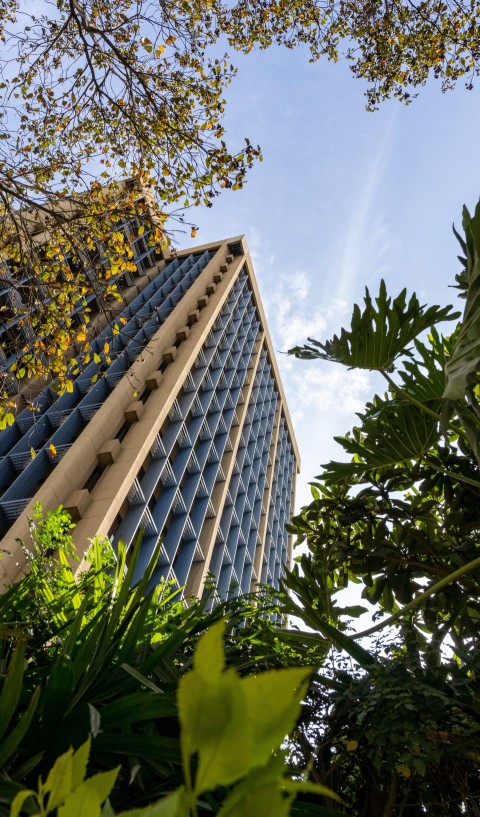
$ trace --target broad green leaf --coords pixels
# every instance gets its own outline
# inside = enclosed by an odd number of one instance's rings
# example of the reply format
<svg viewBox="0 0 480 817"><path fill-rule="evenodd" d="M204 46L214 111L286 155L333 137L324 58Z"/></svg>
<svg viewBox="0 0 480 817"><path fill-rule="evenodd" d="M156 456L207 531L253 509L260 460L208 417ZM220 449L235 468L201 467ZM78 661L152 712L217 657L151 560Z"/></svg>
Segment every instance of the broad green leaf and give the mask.
<svg viewBox="0 0 480 817"><path fill-rule="evenodd" d="M337 482L354 475L361 475L376 469L387 468L413 460L418 460L434 445L439 435L438 423L434 417L406 401L386 401L376 397L368 412L360 416L363 425L353 430L352 434L342 437L335 438L354 458L351 463L330 462L324 466L325 472L323 476L327 482Z"/></svg>
<svg viewBox="0 0 480 817"><path fill-rule="evenodd" d="M200 676L210 680L216 675L218 675L224 670L225 664L225 659L223 645L223 638L225 631L225 622L222 621L210 628L199 641L195 654L194 661L194 669Z"/></svg>
<svg viewBox="0 0 480 817"><path fill-rule="evenodd" d="M86 814L89 817L100 817L101 811L101 801L96 791L82 785L70 795L66 802L58 809L57 817L85 817Z"/></svg>
<svg viewBox="0 0 480 817"><path fill-rule="evenodd" d="M63 803L74 789L73 778L73 765L72 761L73 755L73 749L71 748L59 757L58 757L50 771L43 787L44 791L49 793L48 806L51 811ZM83 775L80 782L80 784L83 780Z"/></svg>
<svg viewBox="0 0 480 817"><path fill-rule="evenodd" d="M425 342L416 339L414 343L414 355L410 358L406 358L403 362L404 371L399 371L403 388L407 393L423 404L435 403L441 400L445 386L445 366L455 344L455 334L451 337L445 338L433 327L429 333L428 338Z"/></svg>
<svg viewBox="0 0 480 817"><path fill-rule="evenodd" d="M256 817L260 815L264 817L288 817L293 796L289 795L285 796L283 789L283 776L285 768L285 755L281 751L277 755L271 756L269 762L261 768L254 771L250 774L234 788L226 799L217 817Z"/></svg>
<svg viewBox="0 0 480 817"><path fill-rule="evenodd" d="M82 784L85 778L90 749L90 736L87 741L74 752L73 748L69 749L56 760L42 788L45 793L49 793L48 806L51 811L64 803L68 796Z"/></svg>
<svg viewBox="0 0 480 817"><path fill-rule="evenodd" d="M461 284L461 288L465 290L466 304L458 338L452 353L445 367L445 379L446 383L443 397L448 400L460 400L464 398L467 387L480 367L480 202L478 202L473 218L466 207L463 208L463 225L466 238L465 242L461 241L462 247L466 252L466 258L464 262L465 269L457 279Z"/></svg>
<svg viewBox="0 0 480 817"><path fill-rule="evenodd" d="M267 763L273 751L279 747L287 735L293 728L300 714L302 699L306 691L312 668L292 669L273 670L257 675L252 675L241 679L246 708L244 716L252 724L253 736L251 759L251 767L263 765Z"/></svg>
<svg viewBox="0 0 480 817"><path fill-rule="evenodd" d="M110 793L120 770L120 766L110 771L97 773L86 780L70 794L63 804L58 810L58 817L91 817L99 817L101 810L101 806Z"/></svg>
<svg viewBox="0 0 480 817"><path fill-rule="evenodd" d="M435 324L458 317L459 313L452 313L450 306L443 308L436 306L426 308L420 304L415 292L407 303L405 289L394 299L387 295L385 282L381 280L378 296L373 300L367 287L364 298L365 307L362 311L358 305L354 306L350 329L342 328L340 335L335 335L332 340L321 343L310 338L308 344L292 349L288 352L302 359L324 359L341 363L352 368L362 368L371 370L390 371L397 357L409 352L409 345L421 333Z"/></svg>
<svg viewBox="0 0 480 817"><path fill-rule="evenodd" d="M245 715L246 707L245 696L239 678L232 668L219 675L214 662L210 678L207 665L198 670L197 661L195 669L181 679L178 692L179 715L182 731L182 751L184 759L184 769L189 768L190 758L198 752L199 757L194 789L198 793L210 790L222 785L229 785L245 775L249 770L251 763L252 739L251 725ZM210 651L205 651L204 656L208 655Z"/></svg>
<svg viewBox="0 0 480 817"><path fill-rule="evenodd" d="M77 788L84 780L86 776L87 767L91 744L90 735L87 740L73 753L72 760L72 789Z"/></svg>
<svg viewBox="0 0 480 817"><path fill-rule="evenodd" d="M290 809L293 798L293 795L286 795L284 791L278 786L272 785L259 790L251 791L246 790L241 798L234 802L227 800L218 814L218 817L260 817L288 817L290 813Z"/></svg>

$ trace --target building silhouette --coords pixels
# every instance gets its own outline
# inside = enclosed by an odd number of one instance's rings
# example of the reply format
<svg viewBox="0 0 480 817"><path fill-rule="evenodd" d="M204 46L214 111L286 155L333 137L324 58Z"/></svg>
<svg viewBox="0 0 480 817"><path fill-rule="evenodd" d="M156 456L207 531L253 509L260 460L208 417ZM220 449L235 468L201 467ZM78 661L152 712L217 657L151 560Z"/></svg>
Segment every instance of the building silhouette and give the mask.
<svg viewBox="0 0 480 817"><path fill-rule="evenodd" d="M175 580L189 594L200 594L208 574L215 576L220 597L254 590L259 581L276 587L290 558L290 540L284 526L292 512L299 456L245 238L239 237L157 258L149 246L136 247L137 274L120 281L123 303L112 303L110 315L95 315L90 359L73 381L73 389L58 396L50 386L44 387L28 406L18 412L14 424L0 433L0 547L11 553L0 560L0 579L5 584L20 577L26 560L19 542L28 540L28 518L39 501L44 511L63 505L77 524L72 535L81 555L94 535L124 540L129 547L143 531L137 570L141 573L160 537L164 538L155 577ZM10 347L5 347L3 369L8 370Z"/></svg>

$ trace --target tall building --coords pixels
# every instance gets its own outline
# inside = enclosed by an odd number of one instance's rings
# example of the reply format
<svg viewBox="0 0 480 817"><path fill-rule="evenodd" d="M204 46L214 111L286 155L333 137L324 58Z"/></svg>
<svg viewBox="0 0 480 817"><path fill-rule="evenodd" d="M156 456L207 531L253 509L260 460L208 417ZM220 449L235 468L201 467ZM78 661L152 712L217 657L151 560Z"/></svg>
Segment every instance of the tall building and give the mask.
<svg viewBox="0 0 480 817"><path fill-rule="evenodd" d="M290 556L290 541L284 526L291 514L299 456L245 238L240 237L179 252L158 262L147 247L137 263L138 274L122 283L123 304L113 304L109 319L100 314L91 344L91 359L73 381L73 389L58 396L50 386L43 389L29 406L19 412L13 425L0 433L0 547L12 554L0 560L0 572L3 583L18 579L25 562L19 542L28 540L28 518L39 501L45 511L63 504L77 524L72 535L81 554L96 534L132 544L143 530L138 572L142 571L161 535L163 543L156 576L177 580L187 594L200 594L208 574L215 575L220 596L252 590L259 581L276 587Z"/></svg>

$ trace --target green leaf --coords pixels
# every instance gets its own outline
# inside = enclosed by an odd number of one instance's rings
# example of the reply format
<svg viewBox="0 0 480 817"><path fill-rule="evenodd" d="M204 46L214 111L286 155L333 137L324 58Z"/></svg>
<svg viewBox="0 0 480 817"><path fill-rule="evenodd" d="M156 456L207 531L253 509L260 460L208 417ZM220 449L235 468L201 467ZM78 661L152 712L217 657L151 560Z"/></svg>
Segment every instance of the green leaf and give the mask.
<svg viewBox="0 0 480 817"><path fill-rule="evenodd" d="M107 735L102 732L96 737L92 751L96 755L105 752L123 755L133 755L147 762L167 761L174 763L179 762L181 757L179 743L177 738L167 736L144 733L132 734L127 734L116 733Z"/></svg>
<svg viewBox="0 0 480 817"><path fill-rule="evenodd" d="M244 792L242 797L235 802L229 799L225 802L223 807L217 817L260 817L289 817L291 804L293 799L293 795L286 795L278 786L272 785L258 790Z"/></svg>
<svg viewBox="0 0 480 817"><path fill-rule="evenodd" d="M48 804L49 810L53 810L63 803L74 789L73 780L73 765L72 761L73 755L73 749L71 748L59 757L58 757L49 773L43 788L45 792L50 793ZM83 775L80 782L83 782Z"/></svg>
<svg viewBox="0 0 480 817"><path fill-rule="evenodd" d="M142 691L142 692L125 695L101 708L102 727L105 732L122 722L122 726L156 718L176 717L177 713L176 698L174 694L164 693L153 693Z"/></svg>
<svg viewBox="0 0 480 817"><path fill-rule="evenodd" d="M91 744L90 735L87 740L75 751L72 757L71 774L72 772L72 789L77 788L84 780L86 776L87 767Z"/></svg>
<svg viewBox="0 0 480 817"><path fill-rule="evenodd" d="M220 676L225 667L225 657L223 647L223 638L225 630L225 622L221 621L211 627L202 637L199 642L195 653L194 664L194 668L197 674L201 677L210 680L216 676Z"/></svg>
<svg viewBox="0 0 480 817"><path fill-rule="evenodd" d="M27 732L36 709L40 693L40 687L37 687L31 698L27 709L10 734L3 741L0 747L0 767L6 765L24 738Z"/></svg>
<svg viewBox="0 0 480 817"><path fill-rule="evenodd" d="M18 642L9 663L7 673L5 678L0 696L0 741L5 733L15 713L22 689L22 685L25 661L25 642L22 637Z"/></svg>
<svg viewBox="0 0 480 817"><path fill-rule="evenodd" d="M120 766L110 771L98 773L87 779L68 796L64 803L58 810L58 817L91 817L100 817L101 806L110 793L120 770Z"/></svg>
<svg viewBox="0 0 480 817"><path fill-rule="evenodd" d="M345 817L345 811L339 812L330 808L322 806L318 806L317 804L304 802L296 800L293 804L290 813L290 817Z"/></svg>
<svg viewBox="0 0 480 817"><path fill-rule="evenodd" d="M87 741L76 751L71 747L55 761L54 765L50 771L46 780L42 787L44 792L49 794L48 806L49 810L53 810L66 801L67 797L82 784L85 779L90 748L90 736Z"/></svg>
<svg viewBox="0 0 480 817"><path fill-rule="evenodd" d="M340 336L335 335L332 340L322 343L309 338L309 344L291 349L289 353L301 359L323 359L341 363L352 368L362 368L371 370L390 371L397 357L408 352L409 344L421 333L435 324L458 317L459 313L451 313L452 306L441 308L433 305L427 309L421 305L415 293L411 297L407 305L405 288L393 301L387 294L385 283L382 279L378 295L373 301L366 287L364 299L365 307L363 312L358 305L354 305L350 330L342 328Z"/></svg>
<svg viewBox="0 0 480 817"><path fill-rule="evenodd" d="M182 749L184 770L189 770L191 757L198 752L199 757L194 789L198 793L214 789L221 785L229 785L245 775L249 771L252 742L251 727L245 715L245 696L238 677L232 669L221 672L224 660L222 643L223 621L211 628L200 641L195 660L194 670L180 680L178 692L179 715L182 731Z"/></svg>
<svg viewBox="0 0 480 817"><path fill-rule="evenodd" d="M101 816L102 817L115 817L115 815L109 799L107 799L102 809Z"/></svg>
<svg viewBox="0 0 480 817"><path fill-rule="evenodd" d="M137 670L127 664L124 663L120 665L125 671L138 681L144 686L156 693L161 693L162 691L159 687L143 675Z"/></svg>
<svg viewBox="0 0 480 817"><path fill-rule="evenodd" d="M473 218L466 207L463 208L463 225L467 242L460 241L463 248L466 252L466 258L464 262L465 269L457 279L465 293L466 301L464 313L458 338L453 351L445 367L445 379L446 383L443 397L448 400L458 400L463 399L468 385L480 367L480 212L480 202L478 202Z"/></svg>
<svg viewBox="0 0 480 817"><path fill-rule="evenodd" d="M349 463L330 462L324 466L325 472L323 476L327 482L338 482L355 475L359 476L378 469L390 467L421 458L435 443L439 435L438 423L434 417L406 401L383 400L377 396L365 414L359 415L363 425L353 430L353 434L335 438L354 459Z"/></svg>
<svg viewBox="0 0 480 817"><path fill-rule="evenodd" d="M241 679L245 700L246 710L244 716L252 723L253 735L251 758L251 767L263 765L270 759L272 752L280 746L286 736L293 728L300 714L301 702L307 688L312 668L298 668L273 670L259 675L248 676Z"/></svg>
<svg viewBox="0 0 480 817"><path fill-rule="evenodd" d="M57 727L63 718L67 707L71 700L74 678L72 663L68 656L59 654L54 663L44 691L42 707L40 714L43 732L45 739L47 739L53 735Z"/></svg>
<svg viewBox="0 0 480 817"><path fill-rule="evenodd" d="M145 807L122 812L116 817L189 817L189 810L186 800L184 787L183 786L155 803L149 805Z"/></svg>
<svg viewBox="0 0 480 817"><path fill-rule="evenodd" d="M36 794L31 790L24 790L17 793L12 803L9 817L19 817L21 811L24 803L31 796Z"/></svg>
<svg viewBox="0 0 480 817"><path fill-rule="evenodd" d="M272 756L269 763L261 769L256 770L235 787L226 799L217 817L259 817L288 817L293 796L289 795L285 796L282 785L285 766L285 759L284 754L280 752L277 756Z"/></svg>
<svg viewBox="0 0 480 817"><path fill-rule="evenodd" d="M71 794L67 800L58 810L57 817L85 817L86 814L89 817L100 817L101 811L101 802L99 797L95 790L84 786L85 784Z"/></svg>

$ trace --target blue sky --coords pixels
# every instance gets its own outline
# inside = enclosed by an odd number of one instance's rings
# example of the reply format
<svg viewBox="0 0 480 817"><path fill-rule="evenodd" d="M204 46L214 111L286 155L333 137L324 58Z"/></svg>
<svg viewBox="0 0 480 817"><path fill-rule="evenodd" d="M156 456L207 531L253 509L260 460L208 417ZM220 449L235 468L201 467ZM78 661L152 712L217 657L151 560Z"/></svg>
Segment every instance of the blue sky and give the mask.
<svg viewBox="0 0 480 817"><path fill-rule="evenodd" d="M233 59L240 72L230 88L225 124L230 142L239 146L244 136L262 145L265 159L252 170L245 190L225 193L211 209L190 211L188 216L200 226L197 238L201 243L244 233L250 248L302 456L302 470L297 493L299 503L309 502L308 482L320 471L320 464L343 453L332 437L349 429L375 386L372 377L366 372L350 372L326 362L307 363L287 358L282 352L311 335L321 340L330 336L349 320L353 302L361 297L366 284L374 291L383 276L392 295L405 285L427 303L453 303L456 293L448 289L458 268L457 243L450 229L453 221L460 226L463 202L472 210L480 195L480 168L477 156L480 115L479 92L459 89L442 95L438 83L431 82L408 108L393 100L374 113L366 113L362 83L351 76L345 64L309 63L307 51L273 49ZM177 237L181 246L194 244L188 234Z"/></svg>

